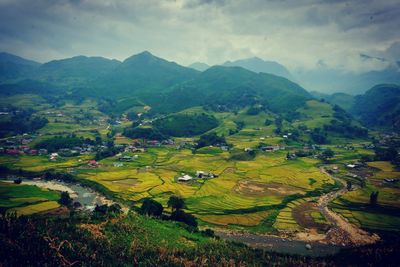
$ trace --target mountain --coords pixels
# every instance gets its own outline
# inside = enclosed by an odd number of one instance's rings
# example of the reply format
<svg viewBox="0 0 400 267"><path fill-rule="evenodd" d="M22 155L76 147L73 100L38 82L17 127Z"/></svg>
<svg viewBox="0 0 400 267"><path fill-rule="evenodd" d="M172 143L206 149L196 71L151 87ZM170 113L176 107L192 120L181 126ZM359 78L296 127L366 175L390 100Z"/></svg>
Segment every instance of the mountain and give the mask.
<svg viewBox="0 0 400 267"><path fill-rule="evenodd" d="M171 62L155 56L146 51L139 54L131 56L125 60L109 73L96 81L95 87L99 88L100 92L104 93L108 97L117 97L126 96L134 93L154 92L158 93L167 89L172 86L182 82L190 80L196 77L200 73L193 69L181 66L174 62Z"/></svg>
<svg viewBox="0 0 400 267"><path fill-rule="evenodd" d="M264 73L268 73L283 77L288 79L293 80L292 76L286 68L282 65L276 62L272 61L265 61L257 57L256 57L251 58L238 60L232 62L228 61L223 64L223 66L236 66L244 68L257 73L263 72Z"/></svg>
<svg viewBox="0 0 400 267"><path fill-rule="evenodd" d="M119 65L122 63L116 60L112 60L101 57L97 57L75 56L75 57L59 60L54 60L42 65L35 71L35 76L33 78L52 83L56 83L61 85L65 85L70 87L79 86L86 86L91 82L109 73Z"/></svg>
<svg viewBox="0 0 400 267"><path fill-rule="evenodd" d="M202 71L208 70L207 69L211 67L207 64L199 62L196 62L192 64L187 67L203 72Z"/></svg>
<svg viewBox="0 0 400 267"><path fill-rule="evenodd" d="M365 125L373 127L385 127L396 131L400 131L400 86L392 84L383 84L375 86L366 92L365 94L356 96L354 100L354 104L350 110L352 114L358 117Z"/></svg>
<svg viewBox="0 0 400 267"><path fill-rule="evenodd" d="M305 89L287 79L270 74L262 73L256 73L240 67L234 67L214 66L200 74L193 80L175 86L172 90L165 93L159 97L150 97L145 99L150 104L165 112L170 112L198 105L208 106L214 108L216 107L230 110L247 106L260 106L278 113L292 111L304 104L306 100L313 98Z"/></svg>
<svg viewBox="0 0 400 267"><path fill-rule="evenodd" d="M337 105L344 109L344 110L349 111L352 107L354 103L354 96L352 95L347 94L343 93L337 93L331 94L331 95L315 91L310 92L310 93L314 98L319 99L323 99L334 105Z"/></svg>
<svg viewBox="0 0 400 267"><path fill-rule="evenodd" d="M6 81L20 79L25 77L33 71L40 66L40 63L30 60L25 59L21 57L12 54L1 52L0 55L0 84Z"/></svg>
<svg viewBox="0 0 400 267"><path fill-rule="evenodd" d="M346 72L341 70L332 69L325 66L321 66L313 70L298 70L292 74L299 83L310 90L331 94L337 92L341 92L355 95L364 93L366 89L378 84L388 83L399 84L400 82L400 70L398 65L392 65L380 71L372 71L361 73Z"/></svg>

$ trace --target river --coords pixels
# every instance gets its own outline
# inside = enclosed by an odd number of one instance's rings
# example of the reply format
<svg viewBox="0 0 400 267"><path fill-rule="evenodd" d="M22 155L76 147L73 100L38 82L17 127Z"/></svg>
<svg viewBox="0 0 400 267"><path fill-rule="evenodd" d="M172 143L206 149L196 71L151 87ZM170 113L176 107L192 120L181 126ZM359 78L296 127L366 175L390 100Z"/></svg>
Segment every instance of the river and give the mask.
<svg viewBox="0 0 400 267"><path fill-rule="evenodd" d="M307 256L316 257L322 257L332 255L338 253L342 247L334 245L328 244L324 244L316 242L309 242L298 240L294 240L275 236L257 235L248 233L244 234L231 234L224 232L216 232L216 235L222 238L222 239L232 241L244 243L252 247L263 249L269 251L288 254Z"/></svg>
<svg viewBox="0 0 400 267"><path fill-rule="evenodd" d="M40 179L30 179L22 178L22 184L27 185L32 185L47 189L52 190L63 192L68 192L70 196L74 202L79 202L84 210L93 210L96 205L111 204L114 202L105 198L105 197L91 189L74 183L67 183L60 181L56 180L52 180L48 181ZM4 182L8 182L12 183L12 180L3 180Z"/></svg>

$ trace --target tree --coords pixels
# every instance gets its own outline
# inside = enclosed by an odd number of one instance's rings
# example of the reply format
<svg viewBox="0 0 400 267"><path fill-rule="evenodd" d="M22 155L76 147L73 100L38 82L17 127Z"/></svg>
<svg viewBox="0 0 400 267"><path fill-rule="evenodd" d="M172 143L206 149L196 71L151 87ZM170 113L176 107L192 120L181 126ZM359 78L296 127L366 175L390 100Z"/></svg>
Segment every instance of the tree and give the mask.
<svg viewBox="0 0 400 267"><path fill-rule="evenodd" d="M120 205L116 203L115 203L111 205L110 205L108 209L108 212L111 213L116 214L120 214L122 209Z"/></svg>
<svg viewBox="0 0 400 267"><path fill-rule="evenodd" d="M173 195L173 196L170 197L167 204L169 208L170 207L172 211L172 212L180 210L184 208L185 206L184 200L182 198Z"/></svg>
<svg viewBox="0 0 400 267"><path fill-rule="evenodd" d="M145 215L158 217L161 216L162 212L163 212L163 208L161 204L154 200L149 198L145 198L140 209L140 213Z"/></svg>
<svg viewBox="0 0 400 267"><path fill-rule="evenodd" d="M60 198L59 203L62 205L69 207L72 203L72 199L69 194L69 193L65 191L66 192L62 192Z"/></svg>
<svg viewBox="0 0 400 267"><path fill-rule="evenodd" d="M378 201L378 197L379 191L375 191L371 193L370 196L370 205L372 206L376 206Z"/></svg>
<svg viewBox="0 0 400 267"><path fill-rule="evenodd" d="M172 220L182 222L190 226L197 227L198 224L197 223L196 219L193 215L183 212L185 211L180 210L176 210L171 214L171 218Z"/></svg>
<svg viewBox="0 0 400 267"><path fill-rule="evenodd" d="M325 150L321 153L320 158L326 161L333 157L334 155L334 151L332 151L332 150L328 148L328 149Z"/></svg>
<svg viewBox="0 0 400 267"><path fill-rule="evenodd" d="M349 192L352 188L352 182L351 181L347 181L346 186L346 187Z"/></svg>

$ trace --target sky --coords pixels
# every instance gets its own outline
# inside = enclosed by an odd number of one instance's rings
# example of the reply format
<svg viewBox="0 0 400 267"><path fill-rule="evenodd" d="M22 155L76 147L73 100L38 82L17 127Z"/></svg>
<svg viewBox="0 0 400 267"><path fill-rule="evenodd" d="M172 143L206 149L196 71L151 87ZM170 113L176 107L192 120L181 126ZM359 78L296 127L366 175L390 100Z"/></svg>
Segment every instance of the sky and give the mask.
<svg viewBox="0 0 400 267"><path fill-rule="evenodd" d="M41 62L81 55L92 56L100 56L122 60L132 55L147 50L155 55L183 65L188 65L194 62L202 62L212 65L227 61L257 56L263 59L276 61L291 69L311 69L325 67L354 72L362 72L382 69L400 59L400 0L356 0L352 1L330 0L152 0L0 0L0 50Z"/></svg>

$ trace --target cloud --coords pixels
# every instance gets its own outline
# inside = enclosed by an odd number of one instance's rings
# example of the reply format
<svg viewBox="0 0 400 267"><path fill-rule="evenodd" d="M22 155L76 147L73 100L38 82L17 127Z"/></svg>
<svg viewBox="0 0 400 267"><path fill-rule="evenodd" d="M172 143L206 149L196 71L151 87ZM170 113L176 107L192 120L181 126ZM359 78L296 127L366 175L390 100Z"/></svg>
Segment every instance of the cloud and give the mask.
<svg viewBox="0 0 400 267"><path fill-rule="evenodd" d="M42 62L81 54L88 55L99 55L122 60L135 53L148 50L159 56L186 65L196 61L212 64L218 64L225 61L254 56L277 61L293 69L298 68L312 69L318 67L318 62L324 62L326 67L337 68L349 71L363 71L382 67L375 64L367 64L360 54L384 58L392 62L400 59L399 50L400 34L398 30L400 26L400 9L396 0L379 1L375 0L333 1L313 0L237 0L233 1L217 0L139 0L132 1L90 0L0 0L0 49Z"/></svg>

